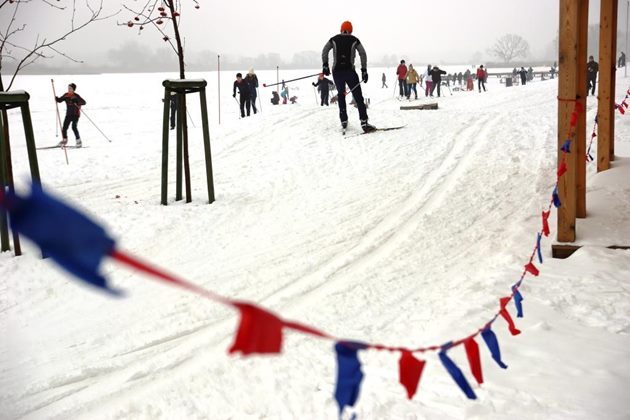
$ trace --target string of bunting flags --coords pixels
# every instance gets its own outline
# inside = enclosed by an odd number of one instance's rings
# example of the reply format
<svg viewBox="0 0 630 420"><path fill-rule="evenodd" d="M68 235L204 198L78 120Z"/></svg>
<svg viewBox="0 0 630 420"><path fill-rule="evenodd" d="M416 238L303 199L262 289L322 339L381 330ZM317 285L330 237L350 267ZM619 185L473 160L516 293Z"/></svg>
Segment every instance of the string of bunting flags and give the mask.
<svg viewBox="0 0 630 420"><path fill-rule="evenodd" d="M597 112L594 120L594 124L589 143L586 154L586 158L587 162L592 162L594 159L590 152L595 138L597 137L598 117ZM618 110L621 115L625 115L625 113L629 106L628 101L630 97L630 88L628 88L625 95L623 100L620 104L615 103L615 109Z"/></svg>
<svg viewBox="0 0 630 420"><path fill-rule="evenodd" d="M0 206L8 212L12 229L35 243L42 252L78 279L112 296L123 297L124 292L111 286L98 269L106 256L121 264L141 272L159 281L231 307L239 312L240 320L233 343L228 350L230 354L240 353L245 356L256 354L276 354L281 352L284 332L289 330L334 342L337 366L337 372L334 396L341 416L347 407L354 407L358 399L363 378L362 366L358 356L359 352L371 350L399 352L399 380L410 400L416 394L426 362L418 355L427 352L438 352L438 357L444 368L468 399L476 399L476 395L463 372L449 356L449 352L462 348L466 355L470 373L479 386L484 382L478 341L480 336L497 365L504 370L508 367L503 361L498 340L492 328L499 317L504 320L511 335L521 334L507 307L513 301L517 319L523 317L523 296L520 289L526 277L540 275L535 260L542 264L541 240L550 234L549 219L552 208L561 206L558 191L558 182L567 170L566 155L570 153L579 114L585 111L577 100L569 100L575 103L566 139L561 149L563 154L556 175L556 181L548 206L542 211L541 228L536 234L534 246L518 280L510 288L510 293L498 299L498 309L488 321L469 335L440 344L414 348L343 339L314 327L296 321L285 319L254 303L231 299L177 277L117 248L115 242L101 226L76 209L43 190L41 185L33 184L28 196L0 188ZM627 108L630 89L620 107Z"/></svg>

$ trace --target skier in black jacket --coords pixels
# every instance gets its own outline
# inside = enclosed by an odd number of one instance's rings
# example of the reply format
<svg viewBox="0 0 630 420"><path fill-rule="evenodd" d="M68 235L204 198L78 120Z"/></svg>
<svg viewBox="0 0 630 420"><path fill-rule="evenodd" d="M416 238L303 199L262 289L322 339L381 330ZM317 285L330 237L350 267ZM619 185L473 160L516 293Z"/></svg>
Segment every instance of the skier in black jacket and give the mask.
<svg viewBox="0 0 630 420"><path fill-rule="evenodd" d="M599 69L598 63L594 61L593 56L589 56L589 60L587 64L587 97L590 89L592 95L595 95L595 89L598 71Z"/></svg>
<svg viewBox="0 0 630 420"><path fill-rule="evenodd" d="M237 73L236 80L233 85L233 97L236 97L236 89L239 88L239 101L241 116L243 119L245 116L245 106L247 110L247 116L250 116L251 103L250 88L248 84L242 77L242 73Z"/></svg>
<svg viewBox="0 0 630 420"><path fill-rule="evenodd" d="M80 108L87 103L82 97L75 92L77 84L71 83L68 86L68 92L60 97L55 97L57 103L66 102L66 114L62 128L62 140L58 145L62 147L67 144L67 132L68 128L72 123L72 129L74 133L76 141L76 148L81 148L82 144L77 126L80 115Z"/></svg>
<svg viewBox="0 0 630 420"><path fill-rule="evenodd" d="M338 93L338 101L342 128L346 130L348 119L346 109L345 95L346 85L350 88L358 108L362 129L366 132L374 131L376 128L368 123L368 117L359 79L354 67L355 54L358 50L361 62L361 80L366 84L368 80L367 65L367 55L359 39L352 35L353 30L352 25L349 21L344 21L341 26L341 33L331 38L325 45L322 52L323 70L324 75L330 75L331 71L329 64L329 53L332 48L334 55L334 59L332 69L332 74Z"/></svg>
<svg viewBox="0 0 630 420"><path fill-rule="evenodd" d="M447 74L447 72L443 70L441 70L438 66L434 66L430 72L433 84L431 92L431 96L433 95L433 91L437 88L437 96L440 97L440 93L441 75L443 74Z"/></svg>
<svg viewBox="0 0 630 420"><path fill-rule="evenodd" d="M322 74L324 73L320 73L317 83L312 83L313 86L317 87L320 92L321 98L321 106L329 106L329 92L330 88L333 83Z"/></svg>

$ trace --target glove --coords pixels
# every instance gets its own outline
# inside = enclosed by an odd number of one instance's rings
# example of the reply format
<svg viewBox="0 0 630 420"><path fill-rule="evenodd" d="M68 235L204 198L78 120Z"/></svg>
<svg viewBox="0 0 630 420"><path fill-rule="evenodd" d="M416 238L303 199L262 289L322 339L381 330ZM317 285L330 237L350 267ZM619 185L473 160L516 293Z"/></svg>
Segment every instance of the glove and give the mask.
<svg viewBox="0 0 630 420"><path fill-rule="evenodd" d="M323 66L322 73L327 76L330 75L330 69L328 63L324 63Z"/></svg>
<svg viewBox="0 0 630 420"><path fill-rule="evenodd" d="M368 79L368 76L367 69L363 68L361 70L362 77L362 81L365 83L367 83Z"/></svg>
<svg viewBox="0 0 630 420"><path fill-rule="evenodd" d="M316 86L316 84L314 83L311 84L314 86Z"/></svg>
<svg viewBox="0 0 630 420"><path fill-rule="evenodd" d="M236 94L231 95L235 98L236 96Z"/></svg>

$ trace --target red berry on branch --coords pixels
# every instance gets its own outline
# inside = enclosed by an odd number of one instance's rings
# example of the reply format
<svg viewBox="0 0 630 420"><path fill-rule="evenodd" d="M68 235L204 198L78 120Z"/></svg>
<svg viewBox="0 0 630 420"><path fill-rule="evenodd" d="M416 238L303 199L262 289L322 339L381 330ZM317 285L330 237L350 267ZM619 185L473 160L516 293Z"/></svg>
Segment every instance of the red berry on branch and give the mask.
<svg viewBox="0 0 630 420"><path fill-rule="evenodd" d="M165 42L169 40L169 37L168 36L164 36L163 39Z"/></svg>
<svg viewBox="0 0 630 420"><path fill-rule="evenodd" d="M174 12L173 15L175 17L177 17L181 15L177 12Z"/></svg>
<svg viewBox="0 0 630 420"><path fill-rule="evenodd" d="M163 11L159 14L163 17L166 17L167 15L167 13Z"/></svg>
<svg viewBox="0 0 630 420"><path fill-rule="evenodd" d="M163 22L162 20L158 20L157 22L156 20L156 24L160 25L164 23Z"/></svg>
<svg viewBox="0 0 630 420"><path fill-rule="evenodd" d="M200 7L201 6L197 5L196 4L195 9L200 9Z"/></svg>
<svg viewBox="0 0 630 420"><path fill-rule="evenodd" d="M158 11L164 12L163 11L165 10L164 7L158 7Z"/></svg>
<svg viewBox="0 0 630 420"><path fill-rule="evenodd" d="M139 17L135 17L134 19L135 21L139 21L141 19Z"/></svg>
<svg viewBox="0 0 630 420"><path fill-rule="evenodd" d="M145 28L142 26L141 25L139 29L142 30Z"/></svg>
<svg viewBox="0 0 630 420"><path fill-rule="evenodd" d="M129 27L133 27L134 25L134 23L130 21L127 23L128 28Z"/></svg>

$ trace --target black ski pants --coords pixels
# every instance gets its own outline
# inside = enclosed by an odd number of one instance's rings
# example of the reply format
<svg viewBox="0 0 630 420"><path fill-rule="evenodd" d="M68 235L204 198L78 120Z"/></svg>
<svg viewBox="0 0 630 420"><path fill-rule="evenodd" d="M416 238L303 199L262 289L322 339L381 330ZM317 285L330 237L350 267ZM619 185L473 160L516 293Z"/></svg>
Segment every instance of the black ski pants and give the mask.
<svg viewBox="0 0 630 420"><path fill-rule="evenodd" d="M588 76L587 85L587 95L589 94L589 90L590 90L590 94L595 95L595 91L597 76L591 77L593 76Z"/></svg>
<svg viewBox="0 0 630 420"><path fill-rule="evenodd" d="M320 92L321 100L321 106L325 106L323 105L329 106L329 90L325 90L323 88Z"/></svg>
<svg viewBox="0 0 630 420"><path fill-rule="evenodd" d="M480 93L481 91L482 87L485 93L486 90L485 83L485 79L479 78L478 81L478 88Z"/></svg>
<svg viewBox="0 0 630 420"><path fill-rule="evenodd" d="M399 86L399 93L401 97L406 96L407 87L406 80L404 79L400 79L398 80Z"/></svg>
<svg viewBox="0 0 630 420"><path fill-rule="evenodd" d="M337 70L333 72L333 79L338 92L338 102L340 119L342 123L348 120L346 108L346 97L345 93L346 89L346 84L351 89L353 89L352 94L358 108L360 120L367 122L368 118L360 83L357 73L351 69L345 70Z"/></svg>
<svg viewBox="0 0 630 420"><path fill-rule="evenodd" d="M245 108L247 112L247 116L250 116L251 106L251 99L249 95L239 95L239 100L241 116L243 119L245 116Z"/></svg>
<svg viewBox="0 0 630 420"><path fill-rule="evenodd" d="M440 89L441 81L433 81L433 82L430 95L433 96L434 91L437 89L437 96L440 97Z"/></svg>
<svg viewBox="0 0 630 420"><path fill-rule="evenodd" d="M72 115L66 114L66 116L63 123L62 130L62 137L63 139L67 139L67 132L68 128L72 123L72 130L74 133L76 139L80 139L80 135L77 126L79 118L79 115Z"/></svg>

